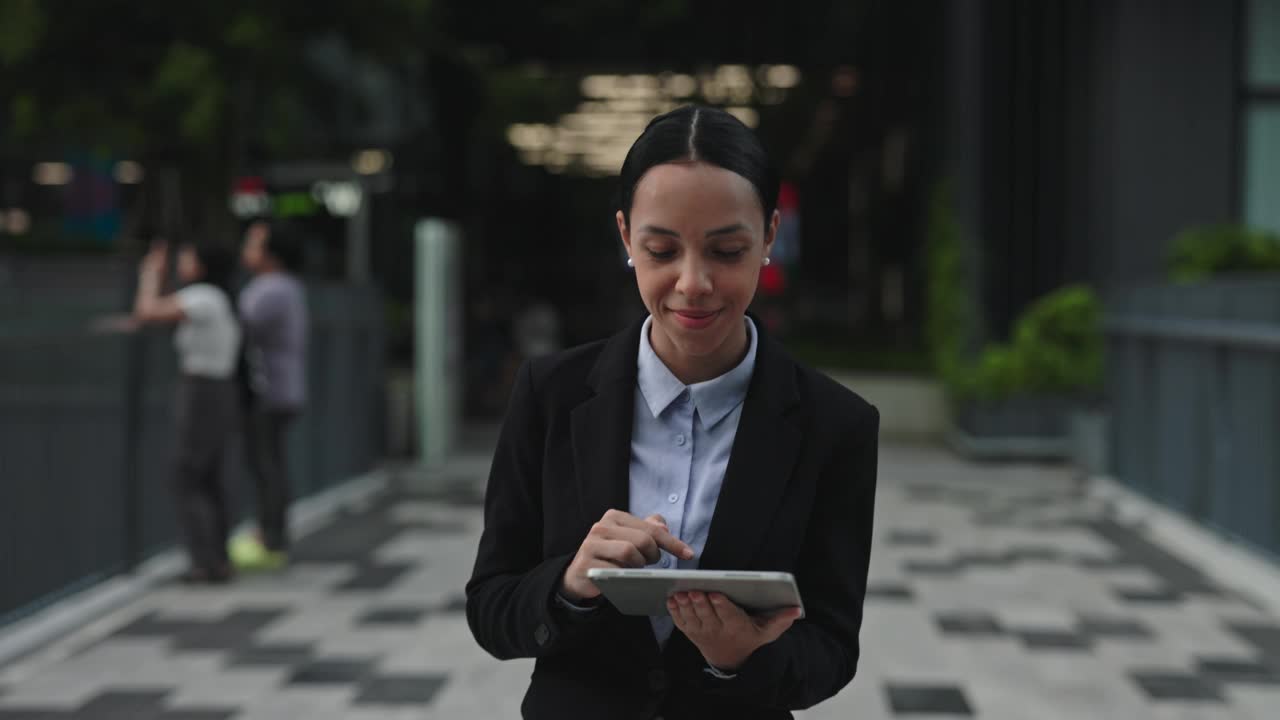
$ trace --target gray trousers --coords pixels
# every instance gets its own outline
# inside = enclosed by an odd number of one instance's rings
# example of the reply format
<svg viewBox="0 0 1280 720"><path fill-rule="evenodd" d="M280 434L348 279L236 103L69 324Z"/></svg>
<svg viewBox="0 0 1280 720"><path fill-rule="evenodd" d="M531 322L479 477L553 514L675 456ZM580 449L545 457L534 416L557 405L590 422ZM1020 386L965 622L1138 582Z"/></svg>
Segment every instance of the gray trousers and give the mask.
<svg viewBox="0 0 1280 720"><path fill-rule="evenodd" d="M177 451L174 486L180 529L192 568L217 572L229 565L226 547L230 526L230 521L222 475L224 455L236 424L238 412L236 389L233 381L185 375L178 381L176 409L177 431Z"/></svg>

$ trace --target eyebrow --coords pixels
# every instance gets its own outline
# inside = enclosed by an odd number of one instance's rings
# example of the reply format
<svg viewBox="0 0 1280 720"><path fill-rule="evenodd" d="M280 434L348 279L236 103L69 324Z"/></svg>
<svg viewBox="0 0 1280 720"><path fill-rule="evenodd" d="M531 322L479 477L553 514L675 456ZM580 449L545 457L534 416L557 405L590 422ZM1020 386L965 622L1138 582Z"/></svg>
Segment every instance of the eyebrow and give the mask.
<svg viewBox="0 0 1280 720"><path fill-rule="evenodd" d="M746 229L742 223L736 223L712 230L706 232L706 237L710 237L735 233ZM653 225L645 225L640 229L644 232L673 237L679 237L679 233L673 230Z"/></svg>

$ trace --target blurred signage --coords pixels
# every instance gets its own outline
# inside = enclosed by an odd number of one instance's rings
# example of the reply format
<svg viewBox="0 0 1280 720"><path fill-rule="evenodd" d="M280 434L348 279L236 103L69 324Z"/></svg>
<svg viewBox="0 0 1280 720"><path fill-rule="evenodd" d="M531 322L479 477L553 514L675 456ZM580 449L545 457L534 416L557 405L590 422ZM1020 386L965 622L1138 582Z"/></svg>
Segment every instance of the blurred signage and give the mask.
<svg viewBox="0 0 1280 720"><path fill-rule="evenodd" d="M242 177L235 180L230 200L230 210L237 218L244 219L269 215L271 208L271 201L262 178L258 177Z"/></svg>
<svg viewBox="0 0 1280 720"><path fill-rule="evenodd" d="M352 217L358 213L363 203L364 193L360 184L352 181L340 181L332 182L320 181L313 184L311 193L313 197L325 207L331 215L342 217Z"/></svg>
<svg viewBox="0 0 1280 720"><path fill-rule="evenodd" d="M68 167L65 163L44 163L52 167L67 166L67 171L62 189L63 229L68 235L89 238L104 245L108 244L118 235L122 218L118 186L112 174L114 162L86 153L79 153Z"/></svg>
<svg viewBox="0 0 1280 720"><path fill-rule="evenodd" d="M271 193L261 177L246 176L236 179L230 199L230 209L237 218L244 219L271 216L283 218L290 217L310 217L325 213L333 217L346 218L355 216L361 209L365 200L365 193L361 183L351 180L323 181L313 182L307 191L295 190Z"/></svg>

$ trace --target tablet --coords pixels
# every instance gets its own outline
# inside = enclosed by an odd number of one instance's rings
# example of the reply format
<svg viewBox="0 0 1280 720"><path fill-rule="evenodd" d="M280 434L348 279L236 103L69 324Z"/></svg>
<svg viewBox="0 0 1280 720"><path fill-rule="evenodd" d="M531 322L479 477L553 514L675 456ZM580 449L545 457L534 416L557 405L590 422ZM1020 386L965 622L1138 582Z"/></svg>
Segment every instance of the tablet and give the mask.
<svg viewBox="0 0 1280 720"><path fill-rule="evenodd" d="M761 614L792 607L799 607L804 617L803 604L793 576L784 572L766 572L699 570L635 569L596 568L588 570L587 576L622 614L655 616L668 615L666 601L673 593L691 591L720 592L751 614Z"/></svg>

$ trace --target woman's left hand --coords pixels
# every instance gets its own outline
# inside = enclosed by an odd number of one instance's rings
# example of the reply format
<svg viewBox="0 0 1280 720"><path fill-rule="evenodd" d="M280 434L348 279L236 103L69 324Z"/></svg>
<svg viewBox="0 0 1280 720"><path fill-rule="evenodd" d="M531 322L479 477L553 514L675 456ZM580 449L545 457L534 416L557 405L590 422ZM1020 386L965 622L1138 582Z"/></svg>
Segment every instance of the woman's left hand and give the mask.
<svg viewBox="0 0 1280 720"><path fill-rule="evenodd" d="M785 609L770 616L752 617L721 593L681 592L668 599L668 608L676 627L688 637L711 666L724 671L735 671L759 648L775 641L801 616L800 608Z"/></svg>
<svg viewBox="0 0 1280 720"><path fill-rule="evenodd" d="M167 261L167 246L160 244L154 244L144 256L139 263L139 275L154 275L158 276L163 274Z"/></svg>

